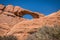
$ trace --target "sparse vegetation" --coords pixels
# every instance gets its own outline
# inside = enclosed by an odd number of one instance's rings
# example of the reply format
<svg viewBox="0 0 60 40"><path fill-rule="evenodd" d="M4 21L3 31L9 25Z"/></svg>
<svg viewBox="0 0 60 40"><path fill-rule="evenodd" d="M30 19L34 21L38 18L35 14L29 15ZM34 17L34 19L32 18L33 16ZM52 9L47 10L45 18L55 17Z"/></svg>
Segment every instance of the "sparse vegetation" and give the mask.
<svg viewBox="0 0 60 40"><path fill-rule="evenodd" d="M0 40L16 40L18 39L14 36L10 36L12 35L8 36L0 36Z"/></svg>
<svg viewBox="0 0 60 40"><path fill-rule="evenodd" d="M31 35L26 39L29 40L60 40L60 26L49 27L47 26L48 27L43 27L38 30L39 31Z"/></svg>

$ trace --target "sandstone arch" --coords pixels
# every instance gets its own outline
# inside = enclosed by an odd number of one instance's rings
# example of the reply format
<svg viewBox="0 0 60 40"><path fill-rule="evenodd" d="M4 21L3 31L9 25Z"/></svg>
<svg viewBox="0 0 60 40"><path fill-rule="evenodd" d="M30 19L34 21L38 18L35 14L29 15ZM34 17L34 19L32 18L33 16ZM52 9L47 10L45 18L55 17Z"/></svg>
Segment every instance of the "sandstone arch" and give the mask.
<svg viewBox="0 0 60 40"><path fill-rule="evenodd" d="M0 5L0 13L5 12L3 11L8 12L9 12L14 14L20 17L22 17L26 14L28 14L32 16L34 18L38 18L46 16L43 14L41 14L37 12L33 12L22 8L18 6L13 7L15 6L11 5L9 5L5 6L1 4Z"/></svg>
<svg viewBox="0 0 60 40"><path fill-rule="evenodd" d="M39 18L39 15L35 13L30 11L24 10L25 11L21 11L23 17L25 14L29 14L32 15L33 18Z"/></svg>
<svg viewBox="0 0 60 40"><path fill-rule="evenodd" d="M28 14L32 15L33 18L39 18L40 17L40 13L36 13L26 10L22 10L21 12L17 13L15 13L16 15L22 17L26 14Z"/></svg>

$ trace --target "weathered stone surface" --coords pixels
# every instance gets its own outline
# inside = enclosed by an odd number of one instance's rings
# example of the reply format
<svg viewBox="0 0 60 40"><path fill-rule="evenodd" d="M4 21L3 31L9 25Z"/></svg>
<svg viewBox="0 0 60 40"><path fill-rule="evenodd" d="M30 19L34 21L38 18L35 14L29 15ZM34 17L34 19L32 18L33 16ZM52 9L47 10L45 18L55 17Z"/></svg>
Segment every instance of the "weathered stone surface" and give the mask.
<svg viewBox="0 0 60 40"><path fill-rule="evenodd" d="M5 6L1 4L0 5L0 10L4 9Z"/></svg>
<svg viewBox="0 0 60 40"><path fill-rule="evenodd" d="M8 35L12 35L16 34L17 37L19 33L19 35L20 35L24 33L25 34L29 34L30 36L31 31L33 33L37 31L37 29L44 26L48 26L53 27L55 25L60 25L60 19L59 21L60 15L60 11L59 11L55 13L53 13L50 15L44 17L38 18L40 19L36 19L25 21L23 21L17 24L13 27L9 33L6 34ZM25 38L24 35L21 39ZM27 35L27 37L28 37L28 36ZM19 40L19 37L18 38Z"/></svg>
<svg viewBox="0 0 60 40"><path fill-rule="evenodd" d="M19 13L17 13L15 14L21 17L25 15L25 14L29 14L33 16L33 18L37 18L44 17L44 15L36 12L32 12L28 10L23 10Z"/></svg>
<svg viewBox="0 0 60 40"><path fill-rule="evenodd" d="M13 17L16 17L16 15L12 14L14 13L4 11L2 14Z"/></svg>
<svg viewBox="0 0 60 40"><path fill-rule="evenodd" d="M0 14L2 14L2 10L0 10Z"/></svg>
<svg viewBox="0 0 60 40"><path fill-rule="evenodd" d="M38 17L44 17L45 15L41 13L37 12L33 12L36 14L40 16Z"/></svg>
<svg viewBox="0 0 60 40"><path fill-rule="evenodd" d="M10 15L6 15L2 13L0 16L0 23L8 23L8 25L12 27L13 26L19 22L24 21L22 20L26 20L26 19L14 16Z"/></svg>
<svg viewBox="0 0 60 40"><path fill-rule="evenodd" d="M6 33L10 31L10 28L8 24L6 23L0 23L0 36L6 35Z"/></svg>
<svg viewBox="0 0 60 40"><path fill-rule="evenodd" d="M17 12L19 13L20 12L24 9L20 8L22 7L16 6L14 8L14 12L13 10L14 13Z"/></svg>
<svg viewBox="0 0 60 40"><path fill-rule="evenodd" d="M37 12L33 12L22 8L18 6L13 7L15 6L12 5L9 5L7 6L3 9L3 13L7 13L8 15L9 12L15 14L17 16L22 17L26 14L29 14L33 16L33 18L38 18L46 16ZM5 5L0 5L0 7L1 7Z"/></svg>
<svg viewBox="0 0 60 40"><path fill-rule="evenodd" d="M6 6L7 7L3 10L9 12L13 12L14 6L13 5L10 5Z"/></svg>
<svg viewBox="0 0 60 40"><path fill-rule="evenodd" d="M22 8L18 6L15 6L15 7L11 5L6 6L6 8L4 8L4 5L0 5L0 34L1 36L6 35L12 35L17 36L18 40L25 40L28 36L29 35L30 35L36 32L40 27L47 26L53 27L55 25L60 25L60 11L56 12L46 16L43 14L37 12L33 12ZM22 16L26 15L24 14L29 14L33 16L33 19L31 20L27 20L29 19L22 18ZM3 9L3 10L2 11L2 9Z"/></svg>

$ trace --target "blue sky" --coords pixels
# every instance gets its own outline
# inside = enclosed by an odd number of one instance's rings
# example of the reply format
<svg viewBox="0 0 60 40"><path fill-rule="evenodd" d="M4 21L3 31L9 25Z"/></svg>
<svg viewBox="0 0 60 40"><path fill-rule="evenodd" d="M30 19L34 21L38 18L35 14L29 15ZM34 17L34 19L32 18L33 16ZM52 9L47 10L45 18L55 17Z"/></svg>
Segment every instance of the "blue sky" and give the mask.
<svg viewBox="0 0 60 40"><path fill-rule="evenodd" d="M44 14L47 15L57 11L60 10L60 0L0 0L0 4L2 4L6 5L11 4L15 6L18 5L16 6L21 6L23 8L30 10L34 12L39 12ZM25 17L30 18L28 16Z"/></svg>

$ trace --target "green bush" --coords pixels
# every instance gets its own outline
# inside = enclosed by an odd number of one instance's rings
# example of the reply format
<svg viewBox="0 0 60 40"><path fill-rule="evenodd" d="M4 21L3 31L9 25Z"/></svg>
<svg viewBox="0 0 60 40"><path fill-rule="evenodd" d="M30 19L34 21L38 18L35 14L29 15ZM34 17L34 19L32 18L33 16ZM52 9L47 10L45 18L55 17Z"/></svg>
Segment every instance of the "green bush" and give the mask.
<svg viewBox="0 0 60 40"><path fill-rule="evenodd" d="M47 26L48 27L43 27L41 28L35 33L29 36L28 36L27 40L60 40L60 26L49 27Z"/></svg>
<svg viewBox="0 0 60 40"><path fill-rule="evenodd" d="M12 35L8 36L0 36L0 40L16 40L18 39L14 36L10 36Z"/></svg>

